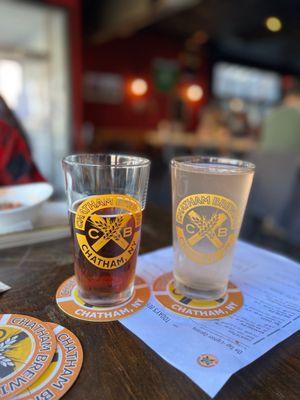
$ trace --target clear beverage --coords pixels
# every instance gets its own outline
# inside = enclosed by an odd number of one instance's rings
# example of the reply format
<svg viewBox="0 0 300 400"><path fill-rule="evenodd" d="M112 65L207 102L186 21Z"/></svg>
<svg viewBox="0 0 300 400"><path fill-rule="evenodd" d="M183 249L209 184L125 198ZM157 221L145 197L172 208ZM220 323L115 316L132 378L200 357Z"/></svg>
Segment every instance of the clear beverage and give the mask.
<svg viewBox="0 0 300 400"><path fill-rule="evenodd" d="M236 160L222 159L206 157L193 157L189 158L180 158L172 160L173 239L174 255L174 264L173 271L176 288L187 296L205 299L216 299L225 294L232 264L234 246L238 237L254 174L254 165Z"/></svg>

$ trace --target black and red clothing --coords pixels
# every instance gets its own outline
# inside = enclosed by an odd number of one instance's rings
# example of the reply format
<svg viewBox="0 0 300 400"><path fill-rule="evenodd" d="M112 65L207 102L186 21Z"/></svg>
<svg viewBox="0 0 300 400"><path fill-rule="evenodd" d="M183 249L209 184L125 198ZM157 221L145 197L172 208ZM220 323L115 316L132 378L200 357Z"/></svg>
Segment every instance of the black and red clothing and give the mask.
<svg viewBox="0 0 300 400"><path fill-rule="evenodd" d="M17 129L12 127L2 120L0 120L0 186L34 182L45 181L44 177L39 172L32 159L29 147L24 138Z"/></svg>

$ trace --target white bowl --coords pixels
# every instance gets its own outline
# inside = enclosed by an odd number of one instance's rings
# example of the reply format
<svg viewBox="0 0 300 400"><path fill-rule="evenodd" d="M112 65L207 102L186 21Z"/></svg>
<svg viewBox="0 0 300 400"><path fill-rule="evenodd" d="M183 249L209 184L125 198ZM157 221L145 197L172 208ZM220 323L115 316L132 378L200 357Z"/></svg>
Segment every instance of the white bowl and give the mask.
<svg viewBox="0 0 300 400"><path fill-rule="evenodd" d="M20 226L33 225L38 217L42 204L49 199L53 192L53 187L47 183L32 183L30 184L26 184L10 186L0 187L0 203L10 202L13 203L22 203L21 207L4 210L0 210L0 233L11 232L15 230L20 230L16 227Z"/></svg>

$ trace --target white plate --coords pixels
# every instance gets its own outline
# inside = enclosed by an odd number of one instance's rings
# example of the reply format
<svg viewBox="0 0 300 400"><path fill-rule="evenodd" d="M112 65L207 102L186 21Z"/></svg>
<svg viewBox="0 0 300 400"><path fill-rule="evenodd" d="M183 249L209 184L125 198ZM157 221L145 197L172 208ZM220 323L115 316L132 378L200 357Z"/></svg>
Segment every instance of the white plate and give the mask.
<svg viewBox="0 0 300 400"><path fill-rule="evenodd" d="M32 183L30 184L26 184L2 187L0 187L0 203L9 202L13 203L17 202L22 204L23 206L12 209L0 210L0 234L14 231L23 226L28 228L28 224L32 226L38 217L41 206L53 194L53 187L47 183Z"/></svg>

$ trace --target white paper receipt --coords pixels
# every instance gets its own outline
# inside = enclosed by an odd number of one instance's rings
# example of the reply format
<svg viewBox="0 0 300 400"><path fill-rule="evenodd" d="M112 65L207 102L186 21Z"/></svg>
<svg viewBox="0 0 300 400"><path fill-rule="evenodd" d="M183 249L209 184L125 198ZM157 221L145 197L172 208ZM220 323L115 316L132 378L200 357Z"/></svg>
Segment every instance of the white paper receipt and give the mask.
<svg viewBox="0 0 300 400"><path fill-rule="evenodd" d="M9 290L10 288L11 290L11 287L0 281L0 293L2 293Z"/></svg>
<svg viewBox="0 0 300 400"><path fill-rule="evenodd" d="M156 291L157 298L152 294L147 306L140 312L121 321L120 322L141 339L165 360L184 373L213 398L234 373L252 362L276 345L300 329L300 265L285 258L247 244L239 242L236 248L230 288L230 292L222 304L211 307L199 307L188 304L190 299L182 297L167 298L164 289L161 293ZM137 272L151 284L157 281L158 277L172 270L172 248L165 248L139 257ZM190 315L190 319L178 314Z"/></svg>

